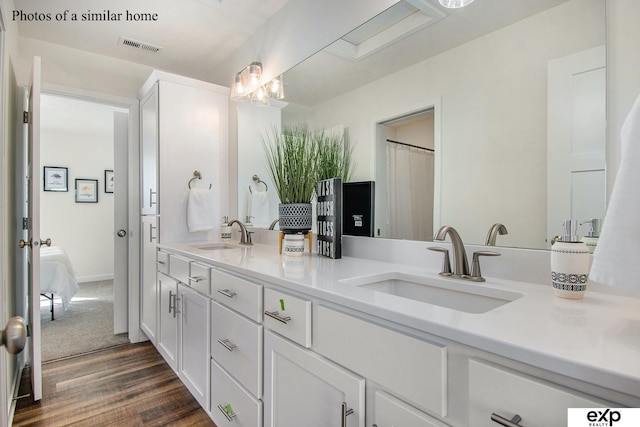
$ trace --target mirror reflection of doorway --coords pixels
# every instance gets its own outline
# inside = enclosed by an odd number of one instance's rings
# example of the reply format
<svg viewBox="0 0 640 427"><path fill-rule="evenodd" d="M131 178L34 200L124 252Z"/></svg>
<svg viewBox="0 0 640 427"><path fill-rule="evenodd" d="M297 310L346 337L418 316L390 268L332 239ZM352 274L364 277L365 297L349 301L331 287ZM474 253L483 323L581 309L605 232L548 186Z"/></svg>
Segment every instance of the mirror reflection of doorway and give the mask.
<svg viewBox="0 0 640 427"><path fill-rule="evenodd" d="M382 183L378 178L378 183L387 191L387 223L386 236L381 232L380 237L426 241L432 241L434 233L434 203L435 145L434 108L421 111L386 121L380 124L379 130L384 140L384 150L378 150L378 156L385 156L386 172Z"/></svg>
<svg viewBox="0 0 640 427"><path fill-rule="evenodd" d="M114 221L115 204L112 184L114 170L119 169L114 156L114 113L128 113L127 109L98 102L54 94L41 95L41 167L43 171L40 211L42 234L51 238L52 246L41 250L41 293L42 362L85 353L128 342L127 333L114 333ZM126 165L119 170L126 171Z"/></svg>

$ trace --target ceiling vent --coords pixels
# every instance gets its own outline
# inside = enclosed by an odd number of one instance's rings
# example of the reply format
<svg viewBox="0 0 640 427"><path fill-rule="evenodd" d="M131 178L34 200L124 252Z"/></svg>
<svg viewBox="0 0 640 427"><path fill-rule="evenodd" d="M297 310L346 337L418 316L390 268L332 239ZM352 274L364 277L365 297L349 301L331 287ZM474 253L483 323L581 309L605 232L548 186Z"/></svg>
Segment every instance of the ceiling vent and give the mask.
<svg viewBox="0 0 640 427"><path fill-rule="evenodd" d="M119 39L119 44L125 46L154 53L159 52L162 48L158 46L148 43L135 40L121 36Z"/></svg>

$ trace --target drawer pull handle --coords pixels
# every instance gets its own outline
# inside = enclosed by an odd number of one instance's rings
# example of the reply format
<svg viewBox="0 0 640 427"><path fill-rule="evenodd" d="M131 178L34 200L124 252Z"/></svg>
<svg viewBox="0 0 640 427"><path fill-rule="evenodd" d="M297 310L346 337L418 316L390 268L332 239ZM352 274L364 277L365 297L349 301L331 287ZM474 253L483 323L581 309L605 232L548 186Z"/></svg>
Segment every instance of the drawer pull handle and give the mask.
<svg viewBox="0 0 640 427"><path fill-rule="evenodd" d="M156 264L161 265L167 264L163 261L156 261Z"/></svg>
<svg viewBox="0 0 640 427"><path fill-rule="evenodd" d="M189 277L189 280L197 283L205 279L206 278L199 276L195 276L197 277Z"/></svg>
<svg viewBox="0 0 640 427"><path fill-rule="evenodd" d="M217 341L224 347L228 350L231 351L233 351L237 346L234 344L228 339L218 339Z"/></svg>
<svg viewBox="0 0 640 427"><path fill-rule="evenodd" d="M223 290L218 290L217 292L227 297L232 298L235 296L236 296L236 292L228 290L229 289L221 289Z"/></svg>
<svg viewBox="0 0 640 427"><path fill-rule="evenodd" d="M346 427L347 425L347 416L348 416L354 413L354 409L348 409L347 407L347 403L343 401L341 408L341 427Z"/></svg>
<svg viewBox="0 0 640 427"><path fill-rule="evenodd" d="M510 420L509 420L495 413L491 413L491 420L497 423L506 427L523 427L518 423L523 419L518 415L517 414Z"/></svg>
<svg viewBox="0 0 640 427"><path fill-rule="evenodd" d="M229 422L232 422L236 415L233 411L230 404L226 405L226 407L220 404L218 404L218 409L222 412Z"/></svg>
<svg viewBox="0 0 640 427"><path fill-rule="evenodd" d="M151 188L149 188L149 207L154 207L152 206L156 204L156 202L152 200L154 194L158 194Z"/></svg>
<svg viewBox="0 0 640 427"><path fill-rule="evenodd" d="M265 311L264 313L265 315L274 319L282 323L287 324L291 320L291 316L281 316L278 311L268 312L270 311Z"/></svg>

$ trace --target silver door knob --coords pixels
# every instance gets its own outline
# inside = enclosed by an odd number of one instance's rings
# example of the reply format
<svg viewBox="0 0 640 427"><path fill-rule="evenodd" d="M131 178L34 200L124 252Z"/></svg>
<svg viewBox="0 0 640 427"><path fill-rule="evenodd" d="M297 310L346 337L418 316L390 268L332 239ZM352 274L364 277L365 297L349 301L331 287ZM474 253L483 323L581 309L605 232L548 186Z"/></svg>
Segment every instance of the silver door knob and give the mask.
<svg viewBox="0 0 640 427"><path fill-rule="evenodd" d="M127 233L124 229L122 229L118 231L117 234L118 237L125 237Z"/></svg>
<svg viewBox="0 0 640 427"><path fill-rule="evenodd" d="M24 348L26 340L26 327L24 319L20 317L13 317L8 320L5 330L4 328L1 332L1 345L6 347L7 351L12 354L20 353Z"/></svg>
<svg viewBox="0 0 640 427"><path fill-rule="evenodd" d="M45 246L50 247L52 242L50 238L45 239L47 240L42 240L41 238L40 242L41 246Z"/></svg>
<svg viewBox="0 0 640 427"><path fill-rule="evenodd" d="M31 238L28 242L23 239L21 239L18 244L19 248L24 249L22 248L28 247L32 247L32 242Z"/></svg>

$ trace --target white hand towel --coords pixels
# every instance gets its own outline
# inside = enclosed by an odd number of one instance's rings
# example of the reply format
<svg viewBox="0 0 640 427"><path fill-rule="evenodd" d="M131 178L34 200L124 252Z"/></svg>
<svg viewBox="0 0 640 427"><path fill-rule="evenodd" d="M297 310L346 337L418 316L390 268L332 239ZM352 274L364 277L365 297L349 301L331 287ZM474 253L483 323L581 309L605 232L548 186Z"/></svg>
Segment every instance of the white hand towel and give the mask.
<svg viewBox="0 0 640 427"><path fill-rule="evenodd" d="M252 224L256 227L265 227L270 225L271 221L269 217L269 200L267 191L259 191L254 189L251 194L250 201L250 208L249 210Z"/></svg>
<svg viewBox="0 0 640 427"><path fill-rule="evenodd" d="M640 289L640 198L637 191L640 186L640 131L640 96L635 102L621 129L621 160L598 242L595 250L590 275L590 280L605 284L635 289Z"/></svg>
<svg viewBox="0 0 640 427"><path fill-rule="evenodd" d="M218 218L215 214L215 201L213 195L213 191L206 189L193 188L189 190L187 210L187 223L189 232L194 232L213 229L217 226Z"/></svg>

